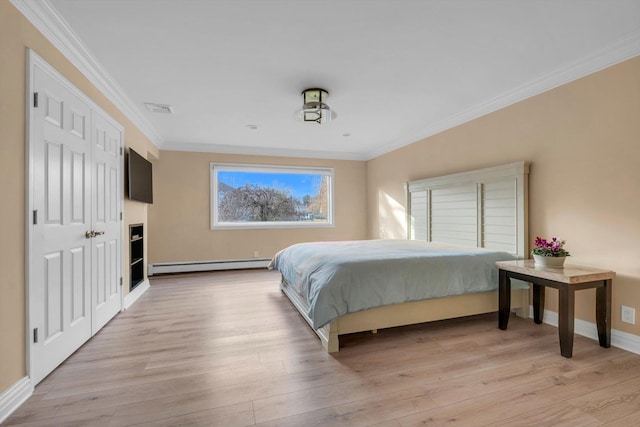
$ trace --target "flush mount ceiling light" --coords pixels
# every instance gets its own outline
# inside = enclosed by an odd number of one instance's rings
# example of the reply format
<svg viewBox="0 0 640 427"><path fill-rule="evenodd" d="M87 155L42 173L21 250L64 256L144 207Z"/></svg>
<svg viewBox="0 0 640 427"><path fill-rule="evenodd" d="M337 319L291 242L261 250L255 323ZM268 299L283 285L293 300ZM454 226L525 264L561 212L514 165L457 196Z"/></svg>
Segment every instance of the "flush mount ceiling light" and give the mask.
<svg viewBox="0 0 640 427"><path fill-rule="evenodd" d="M319 124L326 123L337 117L336 113L332 111L325 101L328 97L328 93L327 90L316 88L302 90L303 102L303 107L296 115L298 120L304 122L314 122Z"/></svg>

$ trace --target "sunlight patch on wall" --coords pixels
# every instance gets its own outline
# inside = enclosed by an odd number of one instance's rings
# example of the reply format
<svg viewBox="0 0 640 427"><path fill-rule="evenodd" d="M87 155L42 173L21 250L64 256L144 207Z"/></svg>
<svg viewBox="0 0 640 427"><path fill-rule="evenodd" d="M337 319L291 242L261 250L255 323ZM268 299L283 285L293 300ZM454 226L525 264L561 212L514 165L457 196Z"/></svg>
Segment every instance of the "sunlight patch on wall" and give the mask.
<svg viewBox="0 0 640 427"><path fill-rule="evenodd" d="M381 238L396 239L405 239L407 234L406 213L405 206L387 193L380 189L378 193L379 237Z"/></svg>

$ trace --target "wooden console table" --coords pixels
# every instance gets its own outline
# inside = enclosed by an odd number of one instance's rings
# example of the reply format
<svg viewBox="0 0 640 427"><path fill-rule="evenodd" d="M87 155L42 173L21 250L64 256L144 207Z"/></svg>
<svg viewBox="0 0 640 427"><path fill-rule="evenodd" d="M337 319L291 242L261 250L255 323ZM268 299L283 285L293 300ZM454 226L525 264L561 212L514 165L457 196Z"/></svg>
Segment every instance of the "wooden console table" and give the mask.
<svg viewBox="0 0 640 427"><path fill-rule="evenodd" d="M558 324L561 355L568 358L572 357L574 334L574 319L575 291L585 289L596 288L596 321L600 346L609 348L611 339L611 302L612 282L615 275L614 271L595 269L581 266L567 265L563 268L554 268L535 266L533 260L517 260L496 262L499 272L499 326L500 330L506 330L509 318L511 291L511 279L517 279L527 282L532 283L534 322L538 324L542 323L545 297L544 287L548 286L559 290Z"/></svg>

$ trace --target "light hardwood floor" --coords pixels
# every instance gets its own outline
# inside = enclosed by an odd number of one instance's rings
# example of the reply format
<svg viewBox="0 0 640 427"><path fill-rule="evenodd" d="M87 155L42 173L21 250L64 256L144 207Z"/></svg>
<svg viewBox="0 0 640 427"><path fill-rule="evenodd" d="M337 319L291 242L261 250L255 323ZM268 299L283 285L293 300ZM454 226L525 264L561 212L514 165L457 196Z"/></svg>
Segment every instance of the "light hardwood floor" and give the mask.
<svg viewBox="0 0 640 427"><path fill-rule="evenodd" d="M344 337L340 353L329 355L322 348L320 342L278 288L279 274L273 271L251 270L154 277L151 289L128 310L119 315L39 385L32 397L4 423L25 426L119 426L140 424L150 426L202 425L207 426L261 426L370 425L393 426L431 425L474 426L625 426L640 425L640 356L615 348L603 349L594 341L576 335L573 359L560 357L557 329L512 316L508 331L499 331L495 314L378 331L377 335L362 333Z"/></svg>

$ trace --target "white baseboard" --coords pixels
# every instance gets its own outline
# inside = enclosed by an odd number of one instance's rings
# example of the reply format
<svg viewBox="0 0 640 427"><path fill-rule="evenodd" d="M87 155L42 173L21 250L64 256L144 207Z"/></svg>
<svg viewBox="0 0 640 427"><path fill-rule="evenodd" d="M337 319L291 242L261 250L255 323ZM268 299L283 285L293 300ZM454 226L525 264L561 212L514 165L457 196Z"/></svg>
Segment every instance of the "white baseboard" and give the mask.
<svg viewBox="0 0 640 427"><path fill-rule="evenodd" d="M640 355L640 336L612 329L611 334L611 345ZM579 319L575 319L574 324L574 333L591 339L598 340L597 327L595 323L586 321ZM558 316L557 312L551 311L545 309L543 315L543 322L556 327L558 326ZM529 305L529 317L533 319L533 306Z"/></svg>
<svg viewBox="0 0 640 427"><path fill-rule="evenodd" d="M5 420L21 405L34 393L34 387L30 378L25 376L18 381L6 390L0 394L0 424Z"/></svg>
<svg viewBox="0 0 640 427"><path fill-rule="evenodd" d="M266 268L271 259L265 259L253 258L251 259L225 260L219 261L178 262L174 263L156 263L148 265L148 277L156 274L171 273L194 272L207 271L241 269Z"/></svg>
<svg viewBox="0 0 640 427"><path fill-rule="evenodd" d="M150 284L148 279L144 279L144 281L136 286L131 292L124 297L124 310L128 309L136 300L150 288Z"/></svg>

